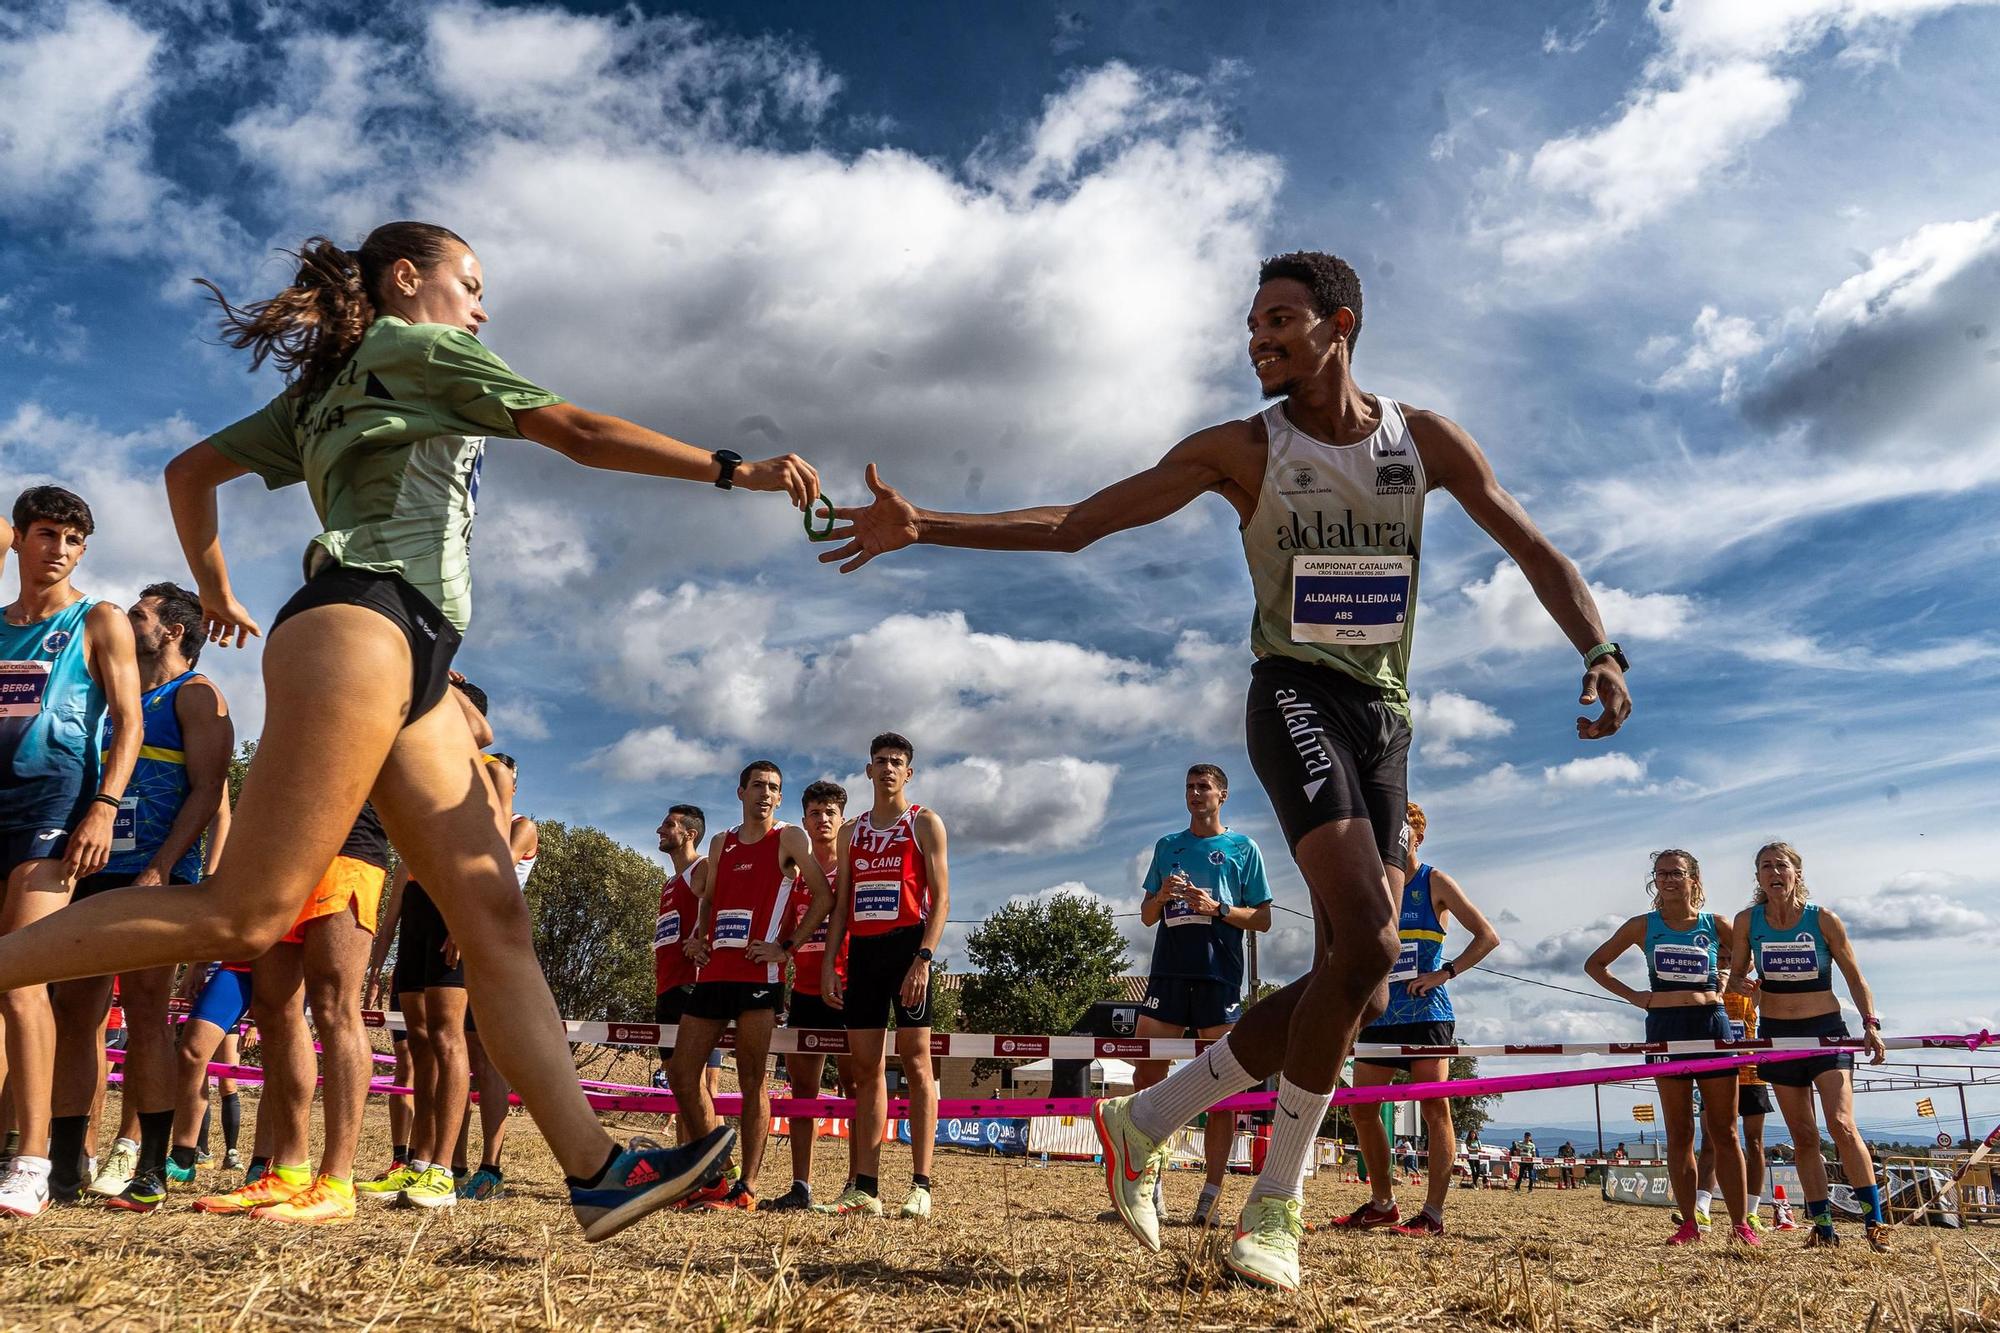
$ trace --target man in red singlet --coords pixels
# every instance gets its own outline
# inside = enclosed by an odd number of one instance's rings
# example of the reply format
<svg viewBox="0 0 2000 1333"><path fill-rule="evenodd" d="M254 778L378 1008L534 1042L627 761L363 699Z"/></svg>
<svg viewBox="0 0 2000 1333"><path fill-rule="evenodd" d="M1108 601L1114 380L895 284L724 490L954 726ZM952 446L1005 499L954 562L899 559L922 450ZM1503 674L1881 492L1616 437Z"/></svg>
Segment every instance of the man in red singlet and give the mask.
<svg viewBox="0 0 2000 1333"><path fill-rule="evenodd" d="M696 936L707 947L694 951L699 974L685 1003L668 1077L693 1140L715 1130L718 1121L703 1079L703 1065L732 1021L737 1025L736 1065L742 1100L740 1138L743 1154L741 1179L728 1185L721 1181L689 1197L711 1208L756 1209L755 1185L769 1132L768 1053L788 958L816 931L830 910L832 894L804 830L775 819L782 795L782 776L776 764L758 759L742 770L738 792L742 805L742 824L711 839L709 856L695 872L694 888L701 907ZM791 900L801 879L811 892L811 905L793 930Z"/></svg>
<svg viewBox="0 0 2000 1333"><path fill-rule="evenodd" d="M705 834L705 813L692 804L674 804L656 831L660 850L668 855L673 872L663 883L655 929L656 991L655 1022L663 1026L680 1024L697 975L694 953L705 948L696 931L700 906L693 887L694 873L706 862L701 849ZM704 1089L711 1099L719 1087L720 1051L712 1053L703 1072ZM687 1142L687 1116L676 1114L677 1142ZM659 1049L663 1066L672 1059L673 1045L664 1042Z"/></svg>
<svg viewBox="0 0 2000 1333"><path fill-rule="evenodd" d="M829 923L824 923L800 946L794 958L792 986L784 1023L788 1028L810 1032L844 1030L844 1016L826 1002L821 993ZM812 841L813 858L830 878L838 873L838 835L844 819L847 791L835 782L821 780L809 785L802 799L802 825ZM765 1206L764 1211L802 1210L812 1207L811 1168L818 1123L814 1118L793 1117L789 1124L793 1181L790 1191ZM795 1097L808 1098L819 1095L825 1074L827 1055L797 1052L785 1055L786 1071ZM853 1087L847 1055L837 1057L838 1079L844 1095ZM811 903L807 897L795 894L793 929L802 923ZM832 959L835 976L845 979L847 946L844 940Z"/></svg>
<svg viewBox="0 0 2000 1333"><path fill-rule="evenodd" d="M938 1093L930 1053L930 970L949 910L945 826L936 813L911 803L904 789L913 772L913 744L898 733L885 733L872 740L867 774L875 790L872 809L840 830L837 901L827 939L848 945L848 979L838 977L830 954L822 966L822 991L828 1003L845 1012L856 1104L850 1144L852 1183L837 1201L820 1209L838 1215L881 1216L878 1176L887 1100L885 1050L891 1008L895 1013L897 1050L909 1088L913 1186L900 1214L907 1219L931 1215L930 1163L935 1144Z"/></svg>

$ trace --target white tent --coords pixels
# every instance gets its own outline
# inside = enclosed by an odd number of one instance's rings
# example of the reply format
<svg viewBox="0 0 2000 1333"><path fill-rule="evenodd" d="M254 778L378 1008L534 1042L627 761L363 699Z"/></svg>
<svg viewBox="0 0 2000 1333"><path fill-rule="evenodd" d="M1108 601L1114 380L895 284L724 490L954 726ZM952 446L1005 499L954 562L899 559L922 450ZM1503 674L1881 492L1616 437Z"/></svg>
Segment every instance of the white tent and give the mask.
<svg viewBox="0 0 2000 1333"><path fill-rule="evenodd" d="M1093 1091L1103 1088L1118 1088L1129 1089L1133 1086L1134 1069L1132 1063L1114 1058L1100 1058L1091 1061L1087 1073L1088 1085ZM1012 1072L1015 1091L1019 1092L1026 1086L1045 1088L1053 1082L1053 1059L1044 1058L1018 1067Z"/></svg>

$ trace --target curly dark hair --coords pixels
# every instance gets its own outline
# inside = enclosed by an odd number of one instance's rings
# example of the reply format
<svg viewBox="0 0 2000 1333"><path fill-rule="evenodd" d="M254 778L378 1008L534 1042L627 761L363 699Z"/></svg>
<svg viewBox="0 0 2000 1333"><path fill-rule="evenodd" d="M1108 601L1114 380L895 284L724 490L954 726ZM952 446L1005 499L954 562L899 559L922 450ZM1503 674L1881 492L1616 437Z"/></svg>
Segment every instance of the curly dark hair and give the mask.
<svg viewBox="0 0 2000 1333"><path fill-rule="evenodd" d="M848 802L848 793L842 785L828 780L817 780L806 788L801 801L801 810L816 803L831 803L844 812Z"/></svg>
<svg viewBox="0 0 2000 1333"><path fill-rule="evenodd" d="M12 525L17 533L25 533L32 522L43 520L76 529L88 537L94 533L94 518L88 504L74 493L56 485L39 485L23 490L12 507Z"/></svg>
<svg viewBox="0 0 2000 1333"><path fill-rule="evenodd" d="M1315 311L1322 316L1329 316L1344 305L1354 313L1355 323L1348 340L1350 356L1357 347L1363 312L1362 291L1358 276L1350 265L1336 256L1324 252L1299 251L1268 258L1260 268L1259 286L1275 280L1289 279L1299 281L1310 290Z"/></svg>

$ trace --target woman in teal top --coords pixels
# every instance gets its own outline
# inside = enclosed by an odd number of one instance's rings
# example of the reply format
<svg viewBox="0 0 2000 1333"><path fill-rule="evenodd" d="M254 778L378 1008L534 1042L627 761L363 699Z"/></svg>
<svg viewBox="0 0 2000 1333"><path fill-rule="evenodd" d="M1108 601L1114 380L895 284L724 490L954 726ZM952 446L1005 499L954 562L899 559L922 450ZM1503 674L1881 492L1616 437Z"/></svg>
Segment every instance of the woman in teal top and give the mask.
<svg viewBox="0 0 2000 1333"><path fill-rule="evenodd" d="M1847 1038L1833 984L1834 970L1840 971L1860 1012L1866 1047L1874 1064L1887 1056L1871 992L1860 970L1842 920L1833 911L1808 901L1801 854L1787 842L1772 842L1756 853L1753 904L1736 916L1730 987L1748 994L1752 969L1756 972L1762 1037ZM1772 1087L1795 1144L1816 1144L1820 1136L1814 1109L1815 1093L1847 1182L1866 1212L1865 1234L1872 1249L1885 1253L1890 1245L1872 1155L1853 1118L1852 1053L1837 1050L1826 1055L1774 1063L1763 1067L1762 1076ZM1837 1246L1824 1160L1816 1151L1798 1156L1801 1189L1812 1224L1806 1247Z"/></svg>
<svg viewBox="0 0 2000 1333"><path fill-rule="evenodd" d="M1647 1042L1733 1039L1723 999L1719 961L1729 956L1733 941L1732 925L1702 908L1706 899L1696 858L1686 851L1674 849L1654 853L1650 881L1655 910L1628 920L1586 960L1583 971L1608 991L1645 1010ZM1700 1083L1702 1132L1716 1150L1715 1171L1732 1220L1734 1236L1748 1246L1761 1244L1747 1222L1745 1165L1736 1131L1738 1075L1733 1069L1705 1077L1668 1076L1655 1079L1665 1123L1665 1157L1683 1223L1667 1244L1684 1246L1703 1238L1694 1214L1699 1178L1696 1159L1694 1085ZM1610 963L1635 946L1644 952L1650 987L1642 991L1610 973Z"/></svg>
<svg viewBox="0 0 2000 1333"><path fill-rule="evenodd" d="M261 630L235 596L217 536L216 488L252 472L273 488L304 482L322 526L306 551L306 585L276 617L263 657L267 718L220 865L201 889L133 888L110 891L0 941L0 989L194 959L256 957L286 932L370 796L399 848L440 905L466 963L467 987L484 1020L486 1046L527 1105L570 1179L572 1203L587 1240L600 1240L692 1191L718 1168L735 1135L724 1129L682 1150L613 1143L580 1092L554 1003L532 950L529 917L462 712L437 706L470 606L468 546L486 437L532 440L589 467L787 494L803 510L817 495L817 474L795 455L755 463L708 451L573 405L521 377L479 343L485 279L478 258L458 235L427 223L401 222L379 227L352 253L316 236L301 247L294 283L270 299L239 309L220 297L225 339L286 371L290 387L262 411L180 454L166 469L168 495L212 641L241 645Z"/></svg>

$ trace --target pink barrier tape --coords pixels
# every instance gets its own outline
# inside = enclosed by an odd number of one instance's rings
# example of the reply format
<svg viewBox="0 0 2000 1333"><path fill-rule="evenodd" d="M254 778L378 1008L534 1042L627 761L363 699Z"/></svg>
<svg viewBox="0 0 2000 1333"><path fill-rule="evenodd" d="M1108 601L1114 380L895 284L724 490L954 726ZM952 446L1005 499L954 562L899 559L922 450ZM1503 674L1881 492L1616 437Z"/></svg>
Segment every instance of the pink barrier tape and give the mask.
<svg viewBox="0 0 2000 1333"><path fill-rule="evenodd" d="M1065 1036L1017 1034L933 1033L931 1040L932 1057L984 1059L1192 1059L1213 1042L1204 1039ZM1663 1042L1414 1045L1357 1044L1354 1054L1419 1058L1461 1055L1483 1057L1542 1057L1576 1055L1683 1055L1716 1052L1799 1050L1859 1050L1865 1046L1864 1038L1754 1038L1730 1042L1710 1040ZM564 1021L570 1043L639 1048L673 1045L677 1034L674 1025ZM770 1053L839 1054L848 1051L846 1031L780 1028L772 1034ZM1969 1034L1924 1035L1884 1038L1888 1049L1943 1049L1975 1051L2000 1039L1988 1031ZM363 1011L364 1022L371 1027L401 1026L403 1016L397 1011ZM735 1031L726 1029L718 1044L726 1049L735 1046Z"/></svg>

